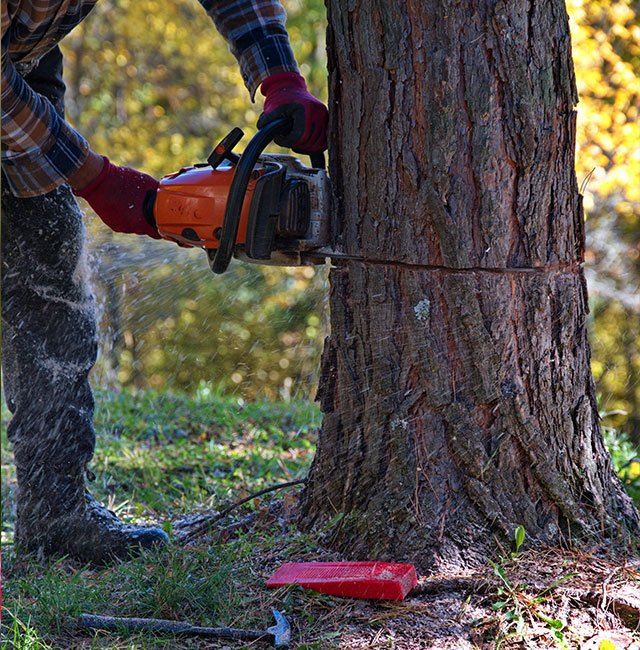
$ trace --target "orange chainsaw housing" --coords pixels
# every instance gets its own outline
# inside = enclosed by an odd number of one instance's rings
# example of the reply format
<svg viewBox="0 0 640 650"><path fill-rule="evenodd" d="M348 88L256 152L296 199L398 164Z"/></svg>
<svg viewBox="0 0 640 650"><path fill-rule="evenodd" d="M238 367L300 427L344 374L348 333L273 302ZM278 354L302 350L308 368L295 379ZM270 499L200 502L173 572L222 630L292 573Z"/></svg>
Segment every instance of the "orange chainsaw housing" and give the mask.
<svg viewBox="0 0 640 650"><path fill-rule="evenodd" d="M209 249L217 249L219 244L219 234L223 224L229 190L236 167L221 165L214 169L209 165L185 167L179 171L162 178L156 194L153 212L159 233L164 238L176 241L187 246ZM248 185L242 207L236 243L243 244L246 240L247 223L257 179L266 171L262 168L256 168Z"/></svg>

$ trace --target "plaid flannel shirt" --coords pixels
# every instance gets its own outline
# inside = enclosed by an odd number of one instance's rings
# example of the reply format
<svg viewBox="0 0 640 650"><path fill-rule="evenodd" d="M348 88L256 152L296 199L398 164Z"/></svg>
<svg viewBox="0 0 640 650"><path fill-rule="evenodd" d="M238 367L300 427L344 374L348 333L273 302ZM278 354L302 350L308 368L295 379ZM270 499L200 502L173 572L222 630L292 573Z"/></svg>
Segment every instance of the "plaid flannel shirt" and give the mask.
<svg viewBox="0 0 640 650"><path fill-rule="evenodd" d="M88 142L58 115L49 101L31 89L25 82L22 75L67 34L91 11L97 0L2 0L2 167L5 179L13 195L26 197L44 194L64 183L86 160L89 150ZM299 72L285 28L285 11L277 0L199 0L238 61L243 79L253 99L260 83L272 74L285 71Z"/></svg>

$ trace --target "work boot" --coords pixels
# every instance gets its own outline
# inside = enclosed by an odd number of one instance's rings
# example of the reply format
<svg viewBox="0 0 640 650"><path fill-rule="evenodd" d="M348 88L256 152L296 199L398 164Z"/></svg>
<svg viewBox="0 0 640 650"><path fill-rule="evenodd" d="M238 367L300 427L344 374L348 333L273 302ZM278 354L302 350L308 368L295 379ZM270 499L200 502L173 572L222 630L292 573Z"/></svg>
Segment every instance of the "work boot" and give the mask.
<svg viewBox="0 0 640 650"><path fill-rule="evenodd" d="M83 562L101 565L120 558L124 559L134 556L143 550L166 545L169 540L165 532L155 527L143 527L125 523L88 493L85 489L83 468L68 469L64 472L45 470L35 473L31 470L27 476L18 469L17 518L15 533L15 543L20 550L35 553L40 558L67 555Z"/></svg>

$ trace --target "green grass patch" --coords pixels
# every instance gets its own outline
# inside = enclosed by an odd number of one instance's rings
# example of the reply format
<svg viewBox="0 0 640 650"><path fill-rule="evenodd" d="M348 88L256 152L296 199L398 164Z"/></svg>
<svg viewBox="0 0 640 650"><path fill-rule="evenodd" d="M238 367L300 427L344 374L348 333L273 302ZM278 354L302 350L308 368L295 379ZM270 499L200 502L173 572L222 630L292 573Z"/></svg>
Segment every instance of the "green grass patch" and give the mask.
<svg viewBox="0 0 640 650"><path fill-rule="evenodd" d="M177 647L175 638L155 638L151 635L99 633L76 629L75 621L80 613L187 620L195 624L212 626L233 625L244 627L261 626L268 622L269 610L257 602L252 605L252 590L256 590L263 577L253 574L249 560L250 546L241 540L222 545L182 548L175 545L160 553L148 553L135 560L115 564L107 569L78 568L74 563L64 560L40 568L10 564L4 592L5 609L3 613L3 648L11 649L77 647L151 649ZM199 647L194 644L180 647Z"/></svg>
<svg viewBox="0 0 640 650"><path fill-rule="evenodd" d="M147 509L173 516L198 506L215 507L226 499L240 497L245 493L277 482L305 476L314 451L311 433L319 424L319 414L314 405L266 403L245 404L234 399L204 395L190 397L149 391L135 395L121 393L102 400L96 414L96 425L101 434L93 470L101 477L96 493L101 493L119 510L140 515Z"/></svg>
<svg viewBox="0 0 640 650"><path fill-rule="evenodd" d="M95 422L98 435L96 453L90 468L97 477L91 488L95 496L124 518L172 518L198 507L214 508L271 484L303 477L306 473L314 452L314 431L320 424L319 410L313 404L264 402L247 404L232 398L212 395L204 391L191 396L146 391L135 394L129 392L111 393L97 391ZM11 541L13 528L13 498L15 483L15 471L3 426L2 462L3 468L3 541ZM3 406L3 425L8 421L8 414Z"/></svg>
<svg viewBox="0 0 640 650"><path fill-rule="evenodd" d="M315 430L321 422L317 406L307 403L247 403L201 390L192 396L149 391L113 393L97 391L96 425L98 446L91 468L96 477L90 490L127 522L164 521L170 530L170 522L199 508L218 509L264 487L306 476L314 451ZM233 625L244 627L271 625L268 605L254 594L263 592L264 569L251 565L257 543L268 556L282 541L265 534L218 544L204 543L184 548L175 543L166 551L96 570L63 559L44 566L22 564L12 553L15 470L5 434L9 415L4 404L2 413L3 589L2 649L23 650L70 647L149 650L175 648L176 640L139 635L93 634L76 630L71 622L81 613L166 618L204 625ZM287 541L294 553L307 547L303 536ZM180 648L202 647L202 640L183 640ZM242 508L251 511L252 502Z"/></svg>

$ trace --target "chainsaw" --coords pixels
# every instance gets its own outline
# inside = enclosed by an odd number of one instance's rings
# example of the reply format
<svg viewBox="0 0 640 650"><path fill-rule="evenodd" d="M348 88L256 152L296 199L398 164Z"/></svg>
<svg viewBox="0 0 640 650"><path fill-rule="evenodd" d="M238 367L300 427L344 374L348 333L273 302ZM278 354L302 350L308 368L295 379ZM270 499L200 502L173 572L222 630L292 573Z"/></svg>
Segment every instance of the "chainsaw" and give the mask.
<svg viewBox="0 0 640 650"><path fill-rule="evenodd" d="M286 132L291 128L286 117L270 123L257 132L240 156L232 151L244 135L241 129L235 128L216 146L206 162L183 168L161 179L158 189L147 197L144 208L147 219L153 221L162 237L187 247L199 247L206 251L212 271L220 275L226 271L233 257L252 263L288 266L299 266L324 263L326 257L332 254L328 247L331 236L329 220L330 208L330 191L322 153L311 155L311 167L306 167L295 156L263 153L266 146L278 135Z"/></svg>

